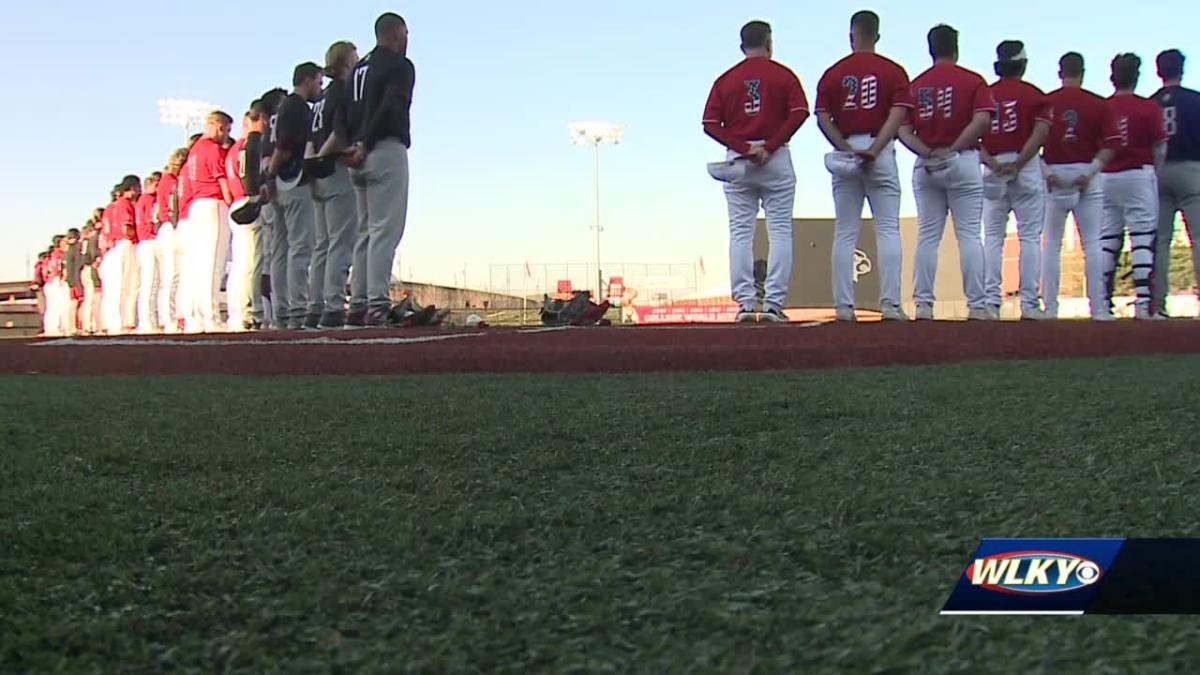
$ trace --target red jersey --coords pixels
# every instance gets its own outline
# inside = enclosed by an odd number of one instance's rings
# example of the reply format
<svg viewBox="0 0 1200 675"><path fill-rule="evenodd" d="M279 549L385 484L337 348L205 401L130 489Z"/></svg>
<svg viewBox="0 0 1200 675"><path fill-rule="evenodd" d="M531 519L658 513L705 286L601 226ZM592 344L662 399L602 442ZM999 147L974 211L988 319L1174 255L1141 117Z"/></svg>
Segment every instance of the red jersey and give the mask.
<svg viewBox="0 0 1200 675"><path fill-rule="evenodd" d="M790 139L788 120L795 114L807 114L808 102L800 81L790 69L766 57L752 57L744 60L720 76L713 85L704 111L703 122L706 127L716 127L715 131L732 150L744 154L750 150L750 141L764 141L766 150L771 153Z"/></svg>
<svg viewBox="0 0 1200 675"><path fill-rule="evenodd" d="M246 197L242 180L244 173L245 158L244 153L246 139L242 138L237 140L227 153L225 161L225 174L231 195L235 202Z"/></svg>
<svg viewBox="0 0 1200 675"><path fill-rule="evenodd" d="M138 241L152 240L155 236L156 230L155 224L153 218L156 199L156 194L144 193L138 199L136 203L136 235Z"/></svg>
<svg viewBox="0 0 1200 675"><path fill-rule="evenodd" d="M976 112L989 112L994 119L996 112L996 104L989 87L980 75L952 63L937 63L914 80L910 88L915 106L908 121L917 136L932 149L948 147L952 145L971 122Z"/></svg>
<svg viewBox="0 0 1200 675"><path fill-rule="evenodd" d="M1132 94L1116 94L1107 100L1117 128L1117 138L1110 147L1116 151L1115 157L1104 167L1104 173L1114 173L1154 165L1153 150L1155 145L1168 142L1169 138L1166 132L1161 108L1151 100Z"/></svg>
<svg viewBox="0 0 1200 675"><path fill-rule="evenodd" d="M182 220L187 218L194 193L187 165L185 164L178 177L178 208L179 218Z"/></svg>
<svg viewBox="0 0 1200 675"><path fill-rule="evenodd" d="M47 258L43 268L43 282L48 283L61 277L63 269L63 255L62 251L58 249L54 249Z"/></svg>
<svg viewBox="0 0 1200 675"><path fill-rule="evenodd" d="M902 67L885 57L871 53L852 53L829 68L819 81L816 99L816 113L825 112L831 116L835 125L843 135L875 134L881 130L894 107L913 108L909 78Z"/></svg>
<svg viewBox="0 0 1200 675"><path fill-rule="evenodd" d="M1063 87L1047 95L1047 100L1054 112L1054 120L1043 151L1043 159L1048 165L1090 163L1102 148L1110 146L1120 139L1112 112L1105 99L1087 90L1077 87Z"/></svg>
<svg viewBox="0 0 1200 675"><path fill-rule="evenodd" d="M158 224L171 222L171 202L172 194L178 182L176 176L169 173L164 173L160 179L157 187L154 220Z"/></svg>
<svg viewBox="0 0 1200 675"><path fill-rule="evenodd" d="M1054 113L1044 92L1032 84L1019 79L1000 79L989 88L997 104L998 113L993 119L990 132L983 136L983 146L990 154L1019 153L1032 135L1036 122L1053 123Z"/></svg>
<svg viewBox="0 0 1200 675"><path fill-rule="evenodd" d="M208 199L223 199L223 193L218 182L225 177L225 152L214 140L207 138L200 138L192 148L187 161L185 172L186 180L190 187L189 191L191 200Z"/></svg>
<svg viewBox="0 0 1200 675"><path fill-rule="evenodd" d="M113 205L113 212L110 224L112 228L111 232L110 241L115 243L123 237L135 243L137 242L137 210L133 202L122 195ZM131 234L125 234L125 225L132 226Z"/></svg>

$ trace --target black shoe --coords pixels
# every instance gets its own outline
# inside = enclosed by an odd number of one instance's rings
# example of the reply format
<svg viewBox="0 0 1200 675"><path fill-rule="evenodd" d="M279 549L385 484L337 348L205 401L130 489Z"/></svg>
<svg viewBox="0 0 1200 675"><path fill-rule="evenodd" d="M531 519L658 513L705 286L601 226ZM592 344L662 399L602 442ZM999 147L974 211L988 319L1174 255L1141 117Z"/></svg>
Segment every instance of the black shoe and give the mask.
<svg viewBox="0 0 1200 675"><path fill-rule="evenodd" d="M344 313L326 313L321 316L318 326L318 330L337 330L346 327L346 319Z"/></svg>
<svg viewBox="0 0 1200 675"><path fill-rule="evenodd" d="M389 310L385 309L373 310L367 312L364 322L365 328L389 328L392 324L390 319Z"/></svg>
<svg viewBox="0 0 1200 675"><path fill-rule="evenodd" d="M759 317L760 322L769 323L787 323L790 321L787 317L781 310L774 308L764 310Z"/></svg>
<svg viewBox="0 0 1200 675"><path fill-rule="evenodd" d="M318 313L311 313L307 315L304 324L304 328L311 330L317 329L321 322L321 315Z"/></svg>
<svg viewBox="0 0 1200 675"><path fill-rule="evenodd" d="M366 327L366 319L367 313L365 309L358 311L353 311L349 312L344 322L344 328L350 330L362 329Z"/></svg>

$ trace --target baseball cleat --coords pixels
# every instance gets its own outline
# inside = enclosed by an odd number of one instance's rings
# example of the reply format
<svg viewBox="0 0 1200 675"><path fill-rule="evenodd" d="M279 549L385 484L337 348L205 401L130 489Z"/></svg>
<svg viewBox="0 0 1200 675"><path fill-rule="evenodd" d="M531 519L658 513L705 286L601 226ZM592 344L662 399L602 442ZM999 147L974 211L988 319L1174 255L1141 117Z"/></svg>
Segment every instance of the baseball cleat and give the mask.
<svg viewBox="0 0 1200 675"><path fill-rule="evenodd" d="M881 313L882 320L886 322L908 322L909 318L899 305L891 304L883 305Z"/></svg>
<svg viewBox="0 0 1200 675"><path fill-rule="evenodd" d="M1141 306L1135 307L1135 320L1140 321L1164 321L1165 319L1159 314L1153 313L1148 308Z"/></svg>
<svg viewBox="0 0 1200 675"><path fill-rule="evenodd" d="M1092 321L1099 322L1113 322L1118 321L1118 318L1112 314L1108 313L1104 314L1099 314L1093 317L1092 316Z"/></svg>
<svg viewBox="0 0 1200 675"><path fill-rule="evenodd" d="M741 309L737 315L736 320L737 323L753 323L757 321L757 314L753 310Z"/></svg>
<svg viewBox="0 0 1200 675"><path fill-rule="evenodd" d="M988 320L995 321L1001 321L1001 307L996 305L989 305L986 309L988 316Z"/></svg>
<svg viewBox="0 0 1200 675"><path fill-rule="evenodd" d="M1037 308L1030 308L1022 311L1022 321L1047 321L1052 320L1049 314Z"/></svg>
<svg viewBox="0 0 1200 675"><path fill-rule="evenodd" d="M974 308L969 310L967 321L995 321L997 320L989 309L981 308Z"/></svg>
<svg viewBox="0 0 1200 675"><path fill-rule="evenodd" d="M837 322L850 323L857 323L857 316L853 307L842 306L836 308L835 318Z"/></svg>
<svg viewBox="0 0 1200 675"><path fill-rule="evenodd" d="M934 321L934 311L932 305L917 305L916 310L916 321Z"/></svg>

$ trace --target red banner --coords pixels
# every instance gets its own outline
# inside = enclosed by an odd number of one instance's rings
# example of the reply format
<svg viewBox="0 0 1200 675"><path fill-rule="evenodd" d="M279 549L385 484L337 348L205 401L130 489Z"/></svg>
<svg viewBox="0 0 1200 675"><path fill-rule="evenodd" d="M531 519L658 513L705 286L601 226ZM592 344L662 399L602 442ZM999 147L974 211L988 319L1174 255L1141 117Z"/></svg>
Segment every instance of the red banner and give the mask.
<svg viewBox="0 0 1200 675"><path fill-rule="evenodd" d="M739 307L735 302L730 304L690 306L636 307L637 323L642 324L712 323L730 323L735 322Z"/></svg>

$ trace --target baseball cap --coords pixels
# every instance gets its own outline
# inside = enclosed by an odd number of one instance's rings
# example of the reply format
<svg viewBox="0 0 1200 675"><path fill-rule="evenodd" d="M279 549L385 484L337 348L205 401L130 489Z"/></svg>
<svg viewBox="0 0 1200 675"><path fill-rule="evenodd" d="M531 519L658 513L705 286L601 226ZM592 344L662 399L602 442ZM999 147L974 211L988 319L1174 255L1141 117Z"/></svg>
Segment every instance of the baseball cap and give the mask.
<svg viewBox="0 0 1200 675"><path fill-rule="evenodd" d="M849 178L858 176L862 174L863 164L861 158L854 153L848 152L835 151L825 155L825 165L828 171L835 176L843 178Z"/></svg>
<svg viewBox="0 0 1200 675"><path fill-rule="evenodd" d="M260 214L262 204L259 196L240 199L232 204L230 210L230 218L235 224L246 226L253 224L258 218Z"/></svg>
<svg viewBox="0 0 1200 675"><path fill-rule="evenodd" d="M1001 62L1028 61L1024 43L1018 40L1007 40L1000 43L997 48L997 60Z"/></svg>
<svg viewBox="0 0 1200 675"><path fill-rule="evenodd" d="M735 159L718 162L712 162L707 165L708 173L715 179L722 182L734 182L745 177L749 169L749 162L745 160Z"/></svg>

